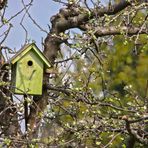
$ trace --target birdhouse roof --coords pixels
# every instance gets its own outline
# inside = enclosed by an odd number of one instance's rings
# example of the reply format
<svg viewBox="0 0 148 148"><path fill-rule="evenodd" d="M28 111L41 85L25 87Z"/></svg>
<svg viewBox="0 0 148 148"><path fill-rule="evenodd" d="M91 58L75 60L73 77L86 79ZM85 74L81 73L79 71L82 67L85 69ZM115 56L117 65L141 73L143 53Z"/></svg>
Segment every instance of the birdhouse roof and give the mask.
<svg viewBox="0 0 148 148"><path fill-rule="evenodd" d="M39 49L35 44L36 43L30 43L32 44L28 44L24 46L12 57L10 61L11 61L12 64L14 64L21 58L25 55L31 50L33 50L40 58L45 64L48 68L52 66L51 65L49 61L48 60Z"/></svg>

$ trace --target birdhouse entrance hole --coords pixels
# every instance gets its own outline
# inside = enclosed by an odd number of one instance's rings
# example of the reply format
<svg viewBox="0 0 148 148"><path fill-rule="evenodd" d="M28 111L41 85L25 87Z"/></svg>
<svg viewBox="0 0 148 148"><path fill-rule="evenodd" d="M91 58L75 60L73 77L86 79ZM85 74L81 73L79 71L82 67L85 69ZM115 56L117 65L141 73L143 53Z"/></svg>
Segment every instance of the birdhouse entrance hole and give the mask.
<svg viewBox="0 0 148 148"><path fill-rule="evenodd" d="M51 65L43 54L33 42L32 44L30 44L26 45L19 50L18 53L11 58L12 77L12 91L17 94L21 94L38 95L42 95L43 81L43 71L51 67Z"/></svg>
<svg viewBox="0 0 148 148"><path fill-rule="evenodd" d="M30 59L27 64L29 65L27 66L32 66L33 64L33 63Z"/></svg>

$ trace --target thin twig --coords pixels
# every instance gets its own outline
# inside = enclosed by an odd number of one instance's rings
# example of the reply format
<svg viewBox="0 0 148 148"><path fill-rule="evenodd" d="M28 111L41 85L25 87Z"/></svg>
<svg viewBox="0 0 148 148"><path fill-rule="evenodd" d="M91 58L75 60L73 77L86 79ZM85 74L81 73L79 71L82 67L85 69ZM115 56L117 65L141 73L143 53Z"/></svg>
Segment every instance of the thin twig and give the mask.
<svg viewBox="0 0 148 148"><path fill-rule="evenodd" d="M33 19L28 10L26 7L25 2L24 4L24 0L22 0L22 3L26 12L28 16L31 20L37 27L38 29L39 27L40 31L44 32L44 33L48 34L49 33L45 30Z"/></svg>

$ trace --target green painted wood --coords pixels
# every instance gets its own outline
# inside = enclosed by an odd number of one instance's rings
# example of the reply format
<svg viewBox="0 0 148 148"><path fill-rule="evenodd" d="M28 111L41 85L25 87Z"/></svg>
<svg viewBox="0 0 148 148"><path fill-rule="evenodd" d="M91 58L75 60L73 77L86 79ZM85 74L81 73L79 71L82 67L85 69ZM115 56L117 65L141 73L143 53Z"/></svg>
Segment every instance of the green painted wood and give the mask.
<svg viewBox="0 0 148 148"><path fill-rule="evenodd" d="M17 59L16 68L16 80L15 84L16 88L15 89L15 93L20 94L25 94L25 93L33 95L41 95L42 93L42 87L43 77L44 61L40 59L40 55L34 50L31 50L26 53L27 54L22 54L24 55L20 57L22 58ZM30 65L29 63L30 60ZM32 66L31 64L32 61Z"/></svg>
<svg viewBox="0 0 148 148"><path fill-rule="evenodd" d="M11 63L14 64L18 61L21 59L19 58L23 58L21 57L26 56L24 55L30 51L30 50L34 50L32 51L36 52L36 55L37 53L41 61L42 60L43 61L46 67L46 68L50 68L51 66L51 65L44 55L43 54L33 42L32 44L30 44L26 46L21 50L17 53L19 54L17 54L11 59Z"/></svg>

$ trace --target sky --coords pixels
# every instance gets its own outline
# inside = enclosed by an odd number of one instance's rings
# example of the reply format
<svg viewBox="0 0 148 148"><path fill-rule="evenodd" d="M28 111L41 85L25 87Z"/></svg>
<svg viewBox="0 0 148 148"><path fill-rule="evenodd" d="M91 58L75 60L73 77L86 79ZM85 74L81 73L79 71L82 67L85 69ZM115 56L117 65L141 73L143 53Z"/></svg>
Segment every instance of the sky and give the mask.
<svg viewBox="0 0 148 148"><path fill-rule="evenodd" d="M34 0L33 3L33 4L29 10L29 12L34 20L38 23L41 27L49 32L50 18L52 16L55 14L57 14L60 8L64 6L63 5L52 1L53 0L42 0L44 1L38 0ZM11 23L13 26L11 30L10 31L9 35L6 40L3 44L5 46L7 46L14 50L14 48L17 52L25 42L25 32L23 28L21 27L20 23L22 18L25 13L25 10L24 12L20 14L11 21ZM28 41L30 42L35 41L37 46L42 50L42 39L43 41L46 37L48 35L44 32L40 31L40 29L36 27L36 25L31 21L27 15L26 16L23 22L23 24L28 32ZM14 4L14 0L8 0L8 6L6 10L5 19L7 20L10 18L23 8L22 0L16 0ZM1 35L8 26L7 25L1 28L0 29L0 33ZM24 0L26 4L31 1L29 0ZM102 0L103 4L104 3L108 0Z"/></svg>
<svg viewBox="0 0 148 148"><path fill-rule="evenodd" d="M48 26L50 23L50 17L58 12L58 10L63 6L59 4L54 2L51 0L44 0L44 2L41 2L41 0L34 0L33 4L29 10L29 12L35 21L43 28L48 31L49 31L49 27ZM25 41L25 32L23 28L22 28L20 24L23 14L24 16L25 11L19 15L11 21L11 22L13 26L7 39L4 45L6 45L12 48L16 48L16 50L21 47L22 43L23 45ZM28 31L28 40L33 41L35 41L37 45L40 49L41 47L41 43L43 37L44 39L47 35L47 34L43 32L38 28L34 24L28 17L26 14L23 24ZM14 0L9 0L8 7L6 11L6 17L7 21L12 15L14 15L23 8L23 6L21 2L21 0L17 0L14 4ZM29 0L25 0L26 3L30 1ZM0 31L2 34L3 29L1 29Z"/></svg>

